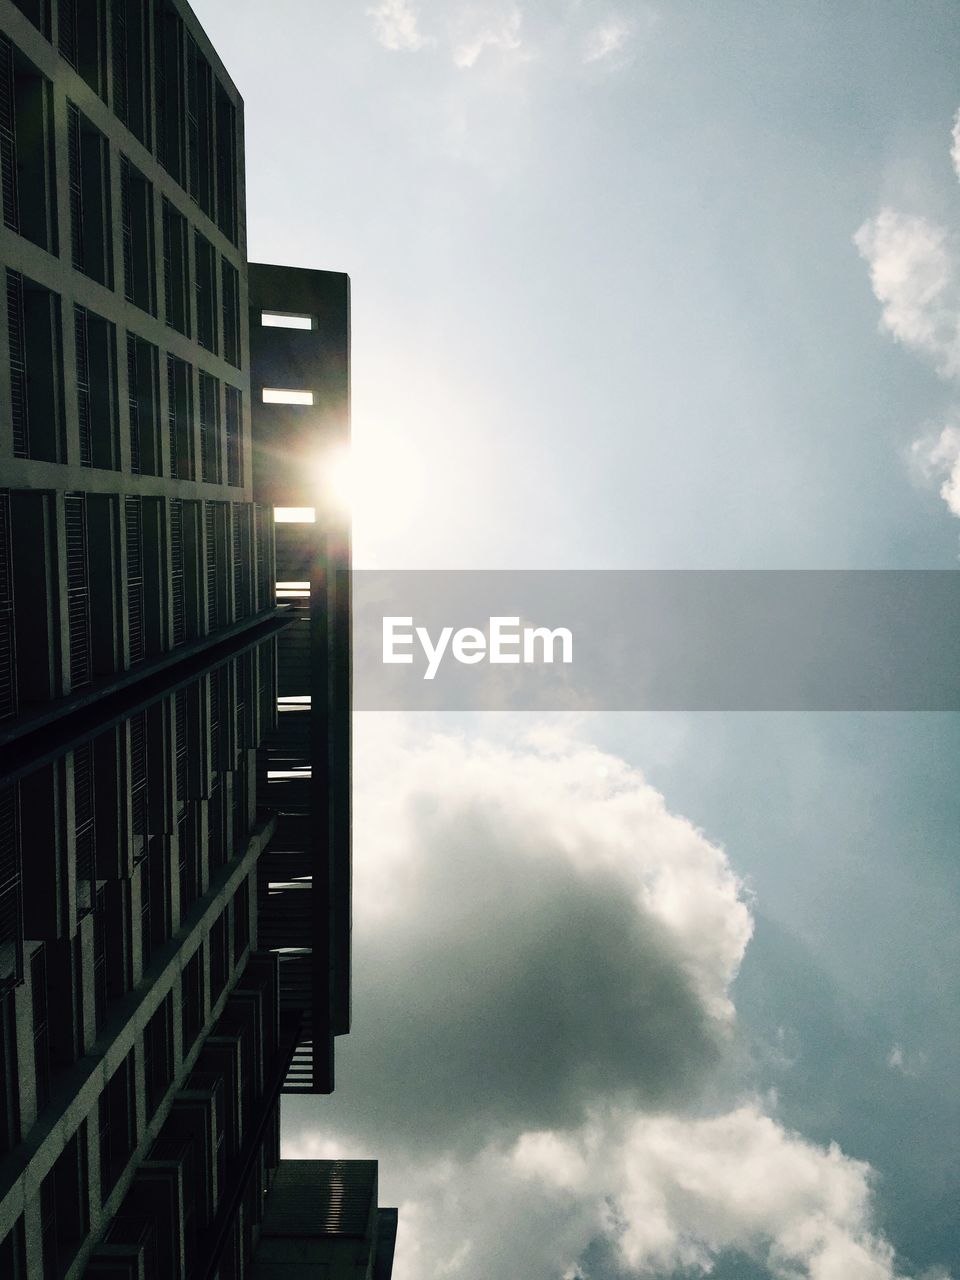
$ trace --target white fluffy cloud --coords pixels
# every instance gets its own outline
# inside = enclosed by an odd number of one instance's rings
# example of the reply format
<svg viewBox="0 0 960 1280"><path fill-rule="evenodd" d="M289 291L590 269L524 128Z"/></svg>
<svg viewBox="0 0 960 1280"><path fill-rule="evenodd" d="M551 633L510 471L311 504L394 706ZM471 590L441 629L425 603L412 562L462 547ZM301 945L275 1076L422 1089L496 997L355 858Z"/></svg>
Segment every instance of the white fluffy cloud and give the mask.
<svg viewBox="0 0 960 1280"><path fill-rule="evenodd" d="M940 481L940 494L953 515L960 516L960 426L948 425L937 434L918 439L911 445L911 456L915 469L926 481Z"/></svg>
<svg viewBox="0 0 960 1280"><path fill-rule="evenodd" d="M419 19L417 11L410 0L382 0L377 6L368 10L369 15L374 19L374 29L379 43L389 50L417 51L436 42L430 37L424 36L419 29Z"/></svg>
<svg viewBox="0 0 960 1280"><path fill-rule="evenodd" d="M752 932L747 896L722 849L670 809L638 771L568 734L548 727L522 738L481 739L423 727L418 717L363 716L358 723L356 762L354 1029L338 1046L338 1089L323 1111L327 1127L298 1099L290 1098L284 1116L298 1131L286 1154L374 1156L381 1160L382 1203L399 1200L401 1219L396 1280L428 1275L483 1280L501 1273L541 1280L670 1274L679 1265L705 1273L724 1250L746 1251L784 1280L890 1280L897 1275L890 1248L872 1225L870 1170L834 1148L822 1149L783 1129L758 1103L719 1098L716 1071L730 1045L734 1019L729 990Z"/></svg>
<svg viewBox="0 0 960 1280"><path fill-rule="evenodd" d="M611 60L623 55L633 36L635 29L634 23L623 18L615 17L600 24L589 32L585 41L583 59L587 64Z"/></svg>
<svg viewBox="0 0 960 1280"><path fill-rule="evenodd" d="M471 69L487 49L509 52L520 50L522 43L521 35L522 19L521 11L515 7L507 8L471 5L464 9L457 20L452 57L455 65L461 69Z"/></svg>
<svg viewBox="0 0 960 1280"><path fill-rule="evenodd" d="M952 136L951 157L956 175L960 179L960 108L955 115L952 132Z"/></svg>
<svg viewBox="0 0 960 1280"><path fill-rule="evenodd" d="M960 282L954 245L944 229L920 216L902 214L887 207L857 230L854 241L861 255L868 262L873 291L882 307L882 325L893 337L908 347L933 358L941 375L950 379L960 374Z"/></svg>

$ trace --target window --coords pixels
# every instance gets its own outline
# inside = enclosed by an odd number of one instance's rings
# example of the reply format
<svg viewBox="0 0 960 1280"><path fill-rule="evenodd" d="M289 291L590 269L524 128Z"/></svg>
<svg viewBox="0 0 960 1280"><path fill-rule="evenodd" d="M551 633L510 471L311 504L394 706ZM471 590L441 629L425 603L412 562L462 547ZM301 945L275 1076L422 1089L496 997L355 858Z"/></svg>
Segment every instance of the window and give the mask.
<svg viewBox="0 0 960 1280"><path fill-rule="evenodd" d="M147 8L144 0L112 0L112 35L114 110L118 117L140 141L148 145L150 129Z"/></svg>
<svg viewBox="0 0 960 1280"><path fill-rule="evenodd" d="M221 429L220 424L220 385L218 380L208 373L201 371L199 375L199 414L201 441L201 460L202 480L207 483L222 483Z"/></svg>
<svg viewBox="0 0 960 1280"><path fill-rule="evenodd" d="M216 264L216 255L211 245L198 231L195 240L197 315L197 342L208 350L215 352L217 348Z"/></svg>
<svg viewBox="0 0 960 1280"><path fill-rule="evenodd" d="M134 1070L134 1055L132 1050L113 1074L99 1100L99 1130L101 1198L106 1200L126 1165L136 1144L136 1124Z"/></svg>
<svg viewBox="0 0 960 1280"><path fill-rule="evenodd" d="M76 890L78 915L85 915L93 910L96 891L95 847L96 843L95 806L93 745L90 741L74 749L73 756L73 776L76 852Z"/></svg>
<svg viewBox="0 0 960 1280"><path fill-rule="evenodd" d="M263 387L262 392L262 401L266 404L279 404L309 406L313 405L314 401L313 391L307 390L272 388Z"/></svg>
<svg viewBox="0 0 960 1280"><path fill-rule="evenodd" d="M159 353L157 347L145 340L130 333L127 340L128 402L130 433L131 469L134 474L161 475L163 470L160 424Z"/></svg>
<svg viewBox="0 0 960 1280"><path fill-rule="evenodd" d="M232 553L234 600L234 616L237 620L249 616L252 607L250 561L251 550L250 527L251 508L247 505L237 503L232 506Z"/></svg>
<svg viewBox="0 0 960 1280"><path fill-rule="evenodd" d="M90 683L92 669L86 495L81 493L65 494L65 533L70 686L72 691Z"/></svg>
<svg viewBox="0 0 960 1280"><path fill-rule="evenodd" d="M6 277L13 447L14 456L57 462L63 459L61 399L60 326L60 300L58 296L9 269Z"/></svg>
<svg viewBox="0 0 960 1280"><path fill-rule="evenodd" d="M122 237L123 248L125 297L146 312L156 315L154 213L154 201L153 186L123 155L120 160Z"/></svg>
<svg viewBox="0 0 960 1280"><path fill-rule="evenodd" d="M306 314L263 310L261 314L261 323L263 327L271 327L302 330L312 330L314 326L314 318Z"/></svg>
<svg viewBox="0 0 960 1280"><path fill-rule="evenodd" d="M202 945L185 966L182 975L182 1025L184 1054L193 1045L205 1021L204 1001L203 948Z"/></svg>
<svg viewBox="0 0 960 1280"><path fill-rule="evenodd" d="M20 1109L15 1000L13 989L7 989L0 997L0 1155L10 1151L20 1140ZM0 1275L8 1274L0 1266ZM0 1260L3 1255L0 1249Z"/></svg>
<svg viewBox="0 0 960 1280"><path fill-rule="evenodd" d="M0 175L4 225L45 249L56 252L56 221L52 158L52 117L50 84L20 53L5 36L0 35Z"/></svg>
<svg viewBox="0 0 960 1280"><path fill-rule="evenodd" d="M237 111L223 87L217 82L216 91L217 198L217 220L219 228L233 244L238 242L237 183Z"/></svg>
<svg viewBox="0 0 960 1280"><path fill-rule="evenodd" d="M38 1113L44 1109L49 1099L50 1073L51 1069L47 993L46 958L43 943L31 956L30 967L36 1095Z"/></svg>
<svg viewBox="0 0 960 1280"><path fill-rule="evenodd" d="M80 465L116 470L120 467L115 325L80 306L74 306L74 317Z"/></svg>
<svg viewBox="0 0 960 1280"><path fill-rule="evenodd" d="M225 388L225 424L227 463L227 483L232 486L242 487L244 481L242 438L242 408L241 391L227 384Z"/></svg>
<svg viewBox="0 0 960 1280"><path fill-rule="evenodd" d="M126 564L125 579L126 585L129 646L129 666L144 660L145 655L144 593L143 535L142 500L138 495L127 495L124 499L125 532L126 536ZM133 718L139 724L140 716Z"/></svg>
<svg viewBox="0 0 960 1280"><path fill-rule="evenodd" d="M249 881L245 879L240 883L233 901L234 949L235 962L239 962L250 941L250 912Z"/></svg>
<svg viewBox="0 0 960 1280"><path fill-rule="evenodd" d="M74 104L68 103L67 133L72 255L73 266L100 283L112 288L112 240L110 208L109 150L107 140L78 109Z"/></svg>
<svg viewBox="0 0 960 1280"><path fill-rule="evenodd" d="M14 586L12 552L12 530L9 492L0 491L0 721L16 714L18 706L14 602ZM0 968L0 982L2 982L2 968Z"/></svg>
<svg viewBox="0 0 960 1280"><path fill-rule="evenodd" d="M185 86L184 37L182 20L172 5L163 0L157 0L155 7L155 90L158 158L174 179L182 183L184 176L184 102Z"/></svg>
<svg viewBox="0 0 960 1280"><path fill-rule="evenodd" d="M190 331L188 243L186 219L165 199L163 205L163 238L165 305L165 319L167 324L189 337Z"/></svg>
<svg viewBox="0 0 960 1280"><path fill-rule="evenodd" d="M205 543L207 590L207 629L209 633L228 623L227 598L228 582L223 571L227 553L226 531L227 504L207 501L204 505L205 527Z"/></svg>
<svg viewBox="0 0 960 1280"><path fill-rule="evenodd" d="M224 990L229 972L229 954L230 940L227 925L227 914L225 910L214 922L209 935L211 1003L215 1002Z"/></svg>
<svg viewBox="0 0 960 1280"><path fill-rule="evenodd" d="M85 1121L69 1141L42 1184L40 1196L43 1269L44 1280L58 1280L73 1260L89 1229L89 1213L87 1159L87 1129Z"/></svg>
<svg viewBox="0 0 960 1280"><path fill-rule="evenodd" d="M63 57L74 66L94 91L106 100L106 29L105 0L58 0L59 49Z"/></svg>
<svg viewBox="0 0 960 1280"><path fill-rule="evenodd" d="M240 297L239 274L237 270L225 257L221 265L223 336L223 353L226 360L237 368L241 367L240 348L241 343L240 326Z"/></svg>
<svg viewBox="0 0 960 1280"><path fill-rule="evenodd" d="M171 475L175 478L194 479L193 392L192 369L186 362L168 355L167 360L168 404L168 432Z"/></svg>
<svg viewBox="0 0 960 1280"><path fill-rule="evenodd" d="M172 994L168 993L146 1025L144 1036L144 1056L146 1097L149 1115L155 1113L173 1078Z"/></svg>
<svg viewBox="0 0 960 1280"><path fill-rule="evenodd" d="M212 70L195 41L188 35L187 80L187 142L189 193L205 213L212 216L214 211L213 184L214 176L212 160L213 144L213 79Z"/></svg>
<svg viewBox="0 0 960 1280"><path fill-rule="evenodd" d="M0 1274L10 1280L26 1280L27 1276L24 1225L22 1214L16 1221L13 1228L0 1243Z"/></svg>
<svg viewBox="0 0 960 1280"><path fill-rule="evenodd" d="M50 38L50 9L49 0L14 0L16 6L41 32L49 40ZM4 1274L1 1269L0 1274Z"/></svg>

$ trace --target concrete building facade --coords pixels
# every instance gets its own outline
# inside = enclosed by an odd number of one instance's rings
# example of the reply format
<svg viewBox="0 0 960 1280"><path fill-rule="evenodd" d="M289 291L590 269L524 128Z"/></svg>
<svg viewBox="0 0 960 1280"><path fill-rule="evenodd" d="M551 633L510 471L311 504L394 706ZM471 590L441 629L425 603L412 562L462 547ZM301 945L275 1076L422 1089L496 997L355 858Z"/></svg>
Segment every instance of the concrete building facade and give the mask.
<svg viewBox="0 0 960 1280"><path fill-rule="evenodd" d="M349 426L348 282L343 275L262 271L270 307L307 315L309 330L275 330L250 296L245 231L242 99L189 8L178 0L0 0L0 263L7 306L0 308L0 1277L242 1278L250 1271L279 1157L279 1098L285 1088L325 1093L333 1087L333 1037L349 1029L349 527L302 485L284 490L289 456ZM251 347L279 359L278 332L304 362L267 383L252 376ZM315 518L299 540L274 520L276 506L312 506ZM265 430L287 421L268 454L253 445L254 409ZM271 420L273 387L311 391ZM285 584L275 584L277 530Z"/></svg>

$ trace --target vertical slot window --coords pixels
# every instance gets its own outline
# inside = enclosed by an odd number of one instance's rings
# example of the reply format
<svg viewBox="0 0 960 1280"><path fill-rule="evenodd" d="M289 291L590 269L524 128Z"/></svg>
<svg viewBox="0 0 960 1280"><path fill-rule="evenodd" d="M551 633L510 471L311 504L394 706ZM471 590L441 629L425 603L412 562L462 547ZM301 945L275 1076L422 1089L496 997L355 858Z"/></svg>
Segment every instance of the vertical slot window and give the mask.
<svg viewBox="0 0 960 1280"><path fill-rule="evenodd" d="M251 609L250 538L249 520L250 509L246 504L234 504L232 508L232 550L234 601L234 613L236 620L249 616Z"/></svg>
<svg viewBox="0 0 960 1280"><path fill-rule="evenodd" d="M112 287L112 236L110 212L109 150L107 140L73 103L68 103L67 132L71 227L72 260L75 268L101 284Z"/></svg>
<svg viewBox="0 0 960 1280"><path fill-rule="evenodd" d="M219 228L233 244L238 242L238 223L237 200L238 179L237 112L223 87L217 82L216 91L216 142L217 164L217 220Z"/></svg>
<svg viewBox="0 0 960 1280"><path fill-rule="evenodd" d="M79 73L96 94L106 100L106 19L105 0L58 0L58 32L60 53Z"/></svg>
<svg viewBox="0 0 960 1280"><path fill-rule="evenodd" d="M149 146L150 102L149 92L147 7L144 0L112 0L112 35L114 110L117 116L140 141Z"/></svg>
<svg viewBox="0 0 960 1280"><path fill-rule="evenodd" d="M71 689L77 689L89 683L91 678L91 623L90 616L86 497L82 494L66 494L65 499L65 524L69 666Z"/></svg>
<svg viewBox="0 0 960 1280"><path fill-rule="evenodd" d="M240 350L241 341L240 328L240 292L238 271L225 257L222 261L221 280L223 335L223 354L227 362L238 368L241 367Z"/></svg>
<svg viewBox="0 0 960 1280"><path fill-rule="evenodd" d="M113 470L120 469L119 446L115 325L80 306L74 308L76 368L80 461L82 465Z"/></svg>
<svg viewBox="0 0 960 1280"><path fill-rule="evenodd" d="M184 587L184 533L182 500L172 498L170 506L170 533L172 592L172 619L173 645L178 646L184 643L186 633Z"/></svg>
<svg viewBox="0 0 960 1280"><path fill-rule="evenodd" d="M12 560L12 530L9 493L0 491L0 721L15 715L18 708L18 686L16 660L13 565Z"/></svg>
<svg viewBox="0 0 960 1280"><path fill-rule="evenodd" d="M214 212L213 133L214 125L212 69L194 40L188 36L187 73L187 142L189 194L210 217Z"/></svg>
<svg viewBox="0 0 960 1280"><path fill-rule="evenodd" d="M154 211L153 185L123 156L121 160L121 207L125 297L146 312L156 315Z"/></svg>
<svg viewBox="0 0 960 1280"><path fill-rule="evenodd" d="M19 783L6 784L0 791L0 994L15 986L22 980L23 970L22 863ZM3 1127L0 1123L0 1151L3 1151ZM0 1040L4 1030L0 1025Z"/></svg>
<svg viewBox="0 0 960 1280"><path fill-rule="evenodd" d="M184 967L182 978L182 1037L184 1054L191 1048L204 1023L204 994L203 949L202 945Z"/></svg>
<svg viewBox="0 0 960 1280"><path fill-rule="evenodd" d="M94 909L96 890L96 867L95 863L96 843L93 743L88 742L74 750L74 793L76 860L76 890L78 915L86 915Z"/></svg>
<svg viewBox="0 0 960 1280"><path fill-rule="evenodd" d="M168 428L171 476L181 479L193 479L195 474L193 424L193 389L191 367L185 362L172 356L167 357L168 403Z"/></svg>
<svg viewBox="0 0 960 1280"><path fill-rule="evenodd" d="M145 653L144 607L143 518L142 501L140 497L128 495L125 500L126 564L126 577L129 647L129 663L133 665L143 660Z"/></svg>
<svg viewBox="0 0 960 1280"><path fill-rule="evenodd" d="M199 377L199 415L200 423L202 480L207 483L222 483L221 429L220 422L220 385L218 380L208 373L201 371Z"/></svg>
<svg viewBox="0 0 960 1280"><path fill-rule="evenodd" d="M56 462L62 460L60 301L58 296L9 269L7 273L7 301L12 430L15 456Z"/></svg>
<svg viewBox="0 0 960 1280"><path fill-rule="evenodd" d="M144 1057L146 1094L148 1111L151 1116L156 1112L173 1078L172 995L168 993L146 1025L144 1036Z"/></svg>
<svg viewBox="0 0 960 1280"><path fill-rule="evenodd" d="M165 319L166 323L186 336L190 336L189 269L188 255L187 221L168 201L163 202L163 240Z"/></svg>
<svg viewBox="0 0 960 1280"><path fill-rule="evenodd" d="M51 1066L47 992L46 959L43 943L31 956L30 968L36 1095L38 1113L45 1108L49 1099Z"/></svg>
<svg viewBox="0 0 960 1280"><path fill-rule="evenodd" d="M145 712L140 712L130 718L127 724L130 768L130 784L134 861L143 858L148 824L147 757L146 722Z"/></svg>
<svg viewBox="0 0 960 1280"><path fill-rule="evenodd" d="M182 20L172 5L163 0L158 0L155 6L155 46L157 153L161 163L176 181L183 183L184 173L184 102L185 88L184 33Z"/></svg>
<svg viewBox="0 0 960 1280"><path fill-rule="evenodd" d="M20 53L5 36L0 35L0 187L2 191L3 219L6 226L45 249L55 251L55 212L51 148L52 128L50 83Z"/></svg>
<svg viewBox="0 0 960 1280"><path fill-rule="evenodd" d="M107 1198L124 1170L136 1144L136 1120L134 1082L134 1055L132 1050L111 1077L99 1100L99 1128L101 1199Z"/></svg>
<svg viewBox="0 0 960 1280"><path fill-rule="evenodd" d="M76 1255L89 1229L89 1215L86 1123L84 1122L66 1145L51 1171L41 1184L40 1198L43 1274L52 1280L64 1274Z"/></svg>
<svg viewBox="0 0 960 1280"><path fill-rule="evenodd" d="M241 487L244 481L242 442L242 410L241 391L237 388L227 385L225 389L225 426L227 461L227 482L230 486Z"/></svg>
<svg viewBox="0 0 960 1280"><path fill-rule="evenodd" d="M228 929L227 912L223 911L211 927L210 936L210 970L211 1002L216 1001L225 988L229 971L229 955L230 939Z"/></svg>
<svg viewBox="0 0 960 1280"><path fill-rule="evenodd" d="M217 348L216 256L212 246L198 231L195 235L195 249L197 340L199 344L209 351L216 352Z"/></svg>
<svg viewBox="0 0 960 1280"><path fill-rule="evenodd" d="M219 572L220 566L218 516L219 504L207 501L204 505L205 517L206 594L207 600L207 632L215 631L222 623L221 612L219 608Z"/></svg>
<svg viewBox="0 0 960 1280"><path fill-rule="evenodd" d="M159 380L159 351L153 344L132 334L127 339L128 396L131 454L131 469L135 474L162 475Z"/></svg>

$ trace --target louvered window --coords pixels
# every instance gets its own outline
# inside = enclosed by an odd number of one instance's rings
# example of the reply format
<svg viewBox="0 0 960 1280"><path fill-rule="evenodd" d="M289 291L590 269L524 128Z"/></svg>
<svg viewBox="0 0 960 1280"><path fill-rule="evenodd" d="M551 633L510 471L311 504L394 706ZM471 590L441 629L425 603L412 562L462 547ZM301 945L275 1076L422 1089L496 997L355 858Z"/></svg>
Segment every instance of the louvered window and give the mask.
<svg viewBox="0 0 960 1280"><path fill-rule="evenodd" d="M67 563L67 600L71 687L75 689L89 683L91 676L91 635L89 593L89 582L85 494L66 494L65 499L66 553Z"/></svg>
<svg viewBox="0 0 960 1280"><path fill-rule="evenodd" d="M140 141L147 142L149 129L149 82L146 53L146 6L143 0L112 0L113 108L118 117Z"/></svg>
<svg viewBox="0 0 960 1280"><path fill-rule="evenodd" d="M110 285L111 268L110 192L108 146L106 138L72 102L67 105L68 178L70 201L72 260L75 268L101 283Z"/></svg>
<svg viewBox="0 0 960 1280"><path fill-rule="evenodd" d="M9 492L0 491L0 720L16 715L18 705L18 693L17 682L12 551L12 535Z"/></svg>
<svg viewBox="0 0 960 1280"><path fill-rule="evenodd" d="M95 850L96 840L93 748L92 743L86 743L74 750L74 790L76 845L77 909L80 916L89 913L94 908L96 888Z"/></svg>
<svg viewBox="0 0 960 1280"><path fill-rule="evenodd" d="M142 503L140 497L127 495L125 501L126 559L126 575L129 639L129 656L131 665L140 661L145 657L144 615L143 536Z"/></svg>
<svg viewBox="0 0 960 1280"><path fill-rule="evenodd" d="M210 873L217 870L225 863L224 818L224 794L222 784L218 778L217 784L211 789L208 804L208 850Z"/></svg>
<svg viewBox="0 0 960 1280"><path fill-rule="evenodd" d="M232 486L240 487L244 484L242 442L242 426L241 393L237 388L227 385L224 390L225 408L225 424L227 463L227 483Z"/></svg>
<svg viewBox="0 0 960 1280"><path fill-rule="evenodd" d="M182 500L172 498L170 507L171 517L171 551L173 644L177 646L183 644L186 636L185 601L184 596L184 537Z"/></svg>
<svg viewBox="0 0 960 1280"><path fill-rule="evenodd" d="M145 842L148 824L147 803L148 799L147 778L146 712L141 712L131 717L128 723L128 734L130 750L130 766L132 809L132 825L135 847L135 857L142 858L145 851Z"/></svg>
<svg viewBox="0 0 960 1280"><path fill-rule="evenodd" d="M107 973L107 910L106 899L107 893L105 885L96 891L94 923L94 959L93 972L96 1026L98 1031L102 1028L105 1019L108 996Z"/></svg>
<svg viewBox="0 0 960 1280"><path fill-rule="evenodd" d="M128 380L128 402L130 433L131 468L132 474L140 474L142 469L140 412L136 344L136 340L132 335L128 335L127 352Z"/></svg>
<svg viewBox="0 0 960 1280"><path fill-rule="evenodd" d="M233 904L234 946L235 961L238 961L249 943L250 937L250 914L249 881L244 879L238 887Z"/></svg>
<svg viewBox="0 0 960 1280"><path fill-rule="evenodd" d="M179 689L175 695L174 723L175 727L175 773L177 813L179 818L185 814L187 806L188 773L187 694L186 689Z"/></svg>
<svg viewBox="0 0 960 1280"><path fill-rule="evenodd" d="M223 341L223 356L229 363L239 368L241 364L240 353L240 299L239 274L236 268L224 257L222 261L221 278Z"/></svg>
<svg viewBox="0 0 960 1280"><path fill-rule="evenodd" d="M126 156L121 156L121 214L124 272L124 289L126 298L148 313L155 314L154 239L154 204L152 184L132 165Z"/></svg>
<svg viewBox="0 0 960 1280"><path fill-rule="evenodd" d="M167 324L190 337L189 273L186 219L165 199L163 205L163 239L165 318Z"/></svg>
<svg viewBox="0 0 960 1280"><path fill-rule="evenodd" d="M32 956L30 965L36 1088L38 1113L45 1107L49 1099L50 1071L50 1044L45 950L42 944Z"/></svg>
<svg viewBox="0 0 960 1280"><path fill-rule="evenodd" d="M155 7L156 101L158 159L177 181L183 181L183 128L184 70L183 23L173 6L163 0L159 0Z"/></svg>
<svg viewBox="0 0 960 1280"><path fill-rule="evenodd" d="M74 306L75 322L76 374L77 391L80 459L82 466L93 467L92 412L91 405L89 345L89 334L87 313L84 307Z"/></svg>
<svg viewBox="0 0 960 1280"><path fill-rule="evenodd" d="M6 37L0 35L0 181L2 185L3 216L5 225L12 230L20 231L19 209L15 107L15 77L12 45Z"/></svg>
<svg viewBox="0 0 960 1280"><path fill-rule="evenodd" d="M269 553L267 521L269 517L269 510L258 504L254 507L255 529L255 550L257 609L261 611L272 606L275 602L272 598L272 586L269 573Z"/></svg>
<svg viewBox="0 0 960 1280"><path fill-rule="evenodd" d="M201 438L201 460L203 481L209 483L222 483L222 472L220 431L220 388L219 381L211 375L201 371L199 378L199 411Z"/></svg>
<svg viewBox="0 0 960 1280"><path fill-rule="evenodd" d="M222 585L219 578L222 556L220 539L223 504L207 502L204 504L205 518L207 613L208 631L212 631L223 625L226 621L221 606Z"/></svg>
<svg viewBox="0 0 960 1280"><path fill-rule="evenodd" d="M84 262L84 252L83 233L84 226L80 122L80 115L77 107L70 103L67 110L68 178L70 205L72 260L75 268L82 270Z"/></svg>
<svg viewBox="0 0 960 1280"><path fill-rule="evenodd" d="M237 111L219 82L216 88L217 197L217 219L220 229L233 243L237 244Z"/></svg>
<svg viewBox="0 0 960 1280"><path fill-rule="evenodd" d="M22 276L16 272L7 270L7 303L11 388L11 412L14 456L23 458L30 457L28 399L26 365L24 301Z"/></svg>
<svg viewBox="0 0 960 1280"><path fill-rule="evenodd" d="M0 788L0 993L21 981L23 973L22 869L21 854L19 784L13 783Z"/></svg>
<svg viewBox="0 0 960 1280"><path fill-rule="evenodd" d="M244 527L247 509L239 504L233 504L232 511L231 548L232 556L234 602L234 617L238 620L248 615L249 607L246 596L247 566L245 547Z"/></svg>
<svg viewBox="0 0 960 1280"><path fill-rule="evenodd" d="M106 99L105 48L105 13L104 0L58 0L59 49L63 57L72 64L95 92Z"/></svg>
<svg viewBox="0 0 960 1280"><path fill-rule="evenodd" d="M171 466L171 475L177 479L194 479L194 459L192 405L192 373L188 363L168 355L167 362L168 405L168 430Z"/></svg>
<svg viewBox="0 0 960 1280"><path fill-rule="evenodd" d="M217 348L216 263L216 255L210 243L199 233L195 233L196 304L197 312L197 340L205 349L215 352Z"/></svg>
<svg viewBox="0 0 960 1280"><path fill-rule="evenodd" d="M214 211L212 151L213 137L213 83L212 70L193 39L188 37L187 84L187 139L189 192L204 211L212 216Z"/></svg>

